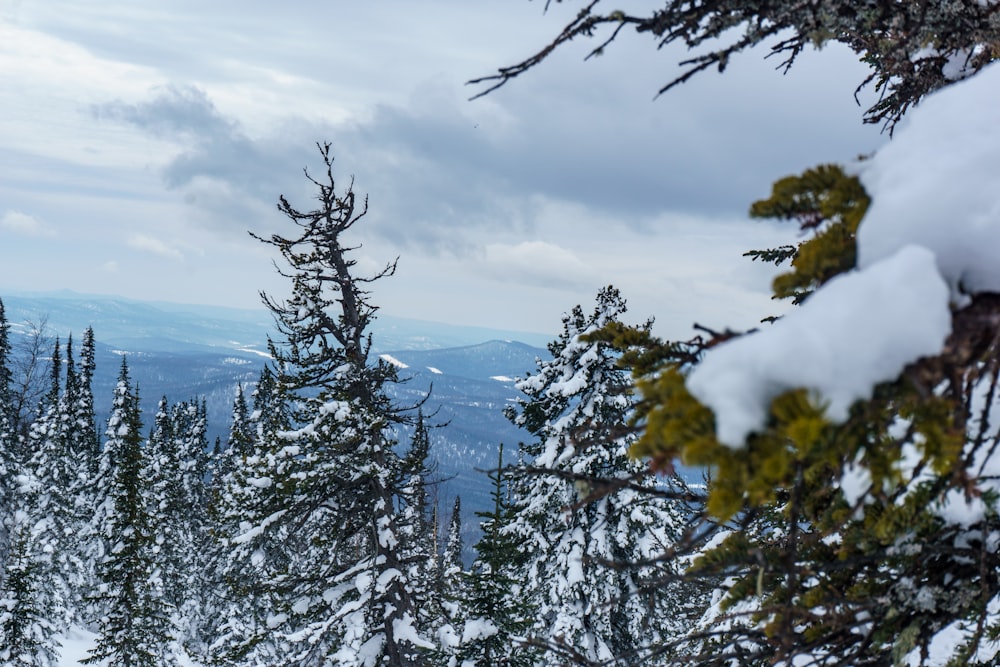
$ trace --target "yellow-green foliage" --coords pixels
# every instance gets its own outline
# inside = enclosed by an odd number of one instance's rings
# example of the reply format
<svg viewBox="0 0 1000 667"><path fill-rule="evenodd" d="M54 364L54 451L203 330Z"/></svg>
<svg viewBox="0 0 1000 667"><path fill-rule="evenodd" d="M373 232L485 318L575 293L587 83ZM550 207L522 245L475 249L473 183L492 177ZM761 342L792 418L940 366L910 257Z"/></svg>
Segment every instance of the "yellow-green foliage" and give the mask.
<svg viewBox="0 0 1000 667"><path fill-rule="evenodd" d="M957 365L944 374L946 356L909 369L896 380L875 386L872 398L855 402L843 423L827 420L822 399L801 388L780 394L770 403L767 422L736 449L717 441L714 414L688 391L684 380L706 346L721 343L729 334L682 344L661 342L648 332L621 326L594 334L622 350L621 363L633 371L640 399L634 420L641 433L632 455L650 459L652 466L670 470L674 460L711 471L705 510L716 522L739 528L695 560L687 575L724 578L730 582L720 608L763 632L769 646L836 645L868 622L874 627L862 650L879 657L907 655L937 624L936 611L913 604L906 591L950 591L957 580L980 582L974 558L966 568L948 549L927 549L937 541L951 545L937 509L945 495L958 489L971 497L980 493L966 471L968 406L963 395L939 389L945 379L959 387L965 368ZM771 198L753 204L752 215L797 220L803 229L815 232L796 246L750 253L757 259L778 263L791 257L793 269L774 280L775 297L801 300L829 279L855 266L855 235L870 201L858 181L835 166L825 165L776 183ZM974 594L948 603L970 613L990 599ZM840 486L847 477L856 488L848 495Z"/></svg>
<svg viewBox="0 0 1000 667"><path fill-rule="evenodd" d="M838 165L822 165L808 170L801 175L785 177L774 183L770 198L755 202L750 209L750 216L757 218L773 218L798 221L801 230L814 230L814 236L800 243L792 254L792 271L779 275L773 282L774 298L792 298L796 304L803 301L812 291L838 274L853 268L856 262L856 230L870 203L870 199L857 177L847 175ZM756 257L766 257L766 251L747 253Z"/></svg>

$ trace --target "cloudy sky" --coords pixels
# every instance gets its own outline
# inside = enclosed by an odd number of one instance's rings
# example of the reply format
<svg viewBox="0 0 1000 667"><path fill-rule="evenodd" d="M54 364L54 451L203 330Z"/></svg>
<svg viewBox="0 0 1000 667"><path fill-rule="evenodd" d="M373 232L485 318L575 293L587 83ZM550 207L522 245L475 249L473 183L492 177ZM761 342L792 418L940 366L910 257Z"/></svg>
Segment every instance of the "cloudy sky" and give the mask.
<svg viewBox="0 0 1000 667"><path fill-rule="evenodd" d="M888 140L877 129L863 124L852 94L866 71L850 53L831 48L809 54L786 76L759 52L744 55L723 74L707 73L656 100L654 91L673 76L683 51L657 51L647 38L629 35L603 56L583 63L586 44L564 50L535 71L480 100L465 82L527 56L554 36L577 8L573 2L556 5L545 15L542 2L503 0L383 0L377 3L313 0L277 3L262 0L136 1L0 0L0 292L65 289L149 300L256 307L261 288L281 295L285 287L271 264L272 252L246 233L282 231L284 221L274 207L279 193L305 208L311 195L300 170L317 164L316 141L332 142L339 180L370 196L370 216L355 231L360 269L373 271L399 255L398 274L374 286L373 299L390 315L528 331L556 332L561 314L576 303L591 304L598 287L612 282L622 290L636 319L655 316L661 334L686 337L692 324L746 326L776 309L765 297L770 271L739 257L743 251L795 240L792 228L747 220L745 210L777 178L819 163L848 161Z"/></svg>

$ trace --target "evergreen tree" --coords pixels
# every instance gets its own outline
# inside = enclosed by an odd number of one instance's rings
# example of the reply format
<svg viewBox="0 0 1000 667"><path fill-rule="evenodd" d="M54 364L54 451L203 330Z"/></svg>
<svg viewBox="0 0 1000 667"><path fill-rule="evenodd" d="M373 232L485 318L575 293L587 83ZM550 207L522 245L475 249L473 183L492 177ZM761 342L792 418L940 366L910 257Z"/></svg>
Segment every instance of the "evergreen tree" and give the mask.
<svg viewBox="0 0 1000 667"><path fill-rule="evenodd" d="M97 432L92 384L96 367L96 348L93 327L88 327L84 333L77 384L76 399L73 409L73 417L75 421L75 434L76 444L74 448L87 463L87 468L92 476L96 472L100 451L100 440Z"/></svg>
<svg viewBox="0 0 1000 667"><path fill-rule="evenodd" d="M5 563L9 545L9 526L13 517L14 507L14 494L13 473L18 465L15 458L14 408L11 399L11 370L10 366L11 346L9 336L9 327L2 299L0 299L0 564Z"/></svg>
<svg viewBox="0 0 1000 667"><path fill-rule="evenodd" d="M201 633L207 622L206 615L208 601L212 594L212 584L206 575L209 566L211 545L209 533L208 491L209 460L207 434L207 413L205 400L180 403L174 409L174 431L178 440L179 476L176 480L180 502L168 511L168 520L178 527L180 559L164 570L180 585L176 587L174 599L167 598L177 611L175 624L179 629L181 640L197 652L202 652L204 644L208 638Z"/></svg>
<svg viewBox="0 0 1000 667"><path fill-rule="evenodd" d="M213 477L221 480L230 474L240 459L248 454L252 445L255 434L250 412L248 408L242 384L237 384L237 393L233 403L230 422L230 429L225 448L217 452L213 457Z"/></svg>
<svg viewBox="0 0 1000 667"><path fill-rule="evenodd" d="M437 579L437 541L435 531L428 517L428 503L427 484L431 471L428 462L430 451L430 438L422 413L419 409L409 450L402 463L404 478L398 501L400 505L398 528L401 561L405 564L407 580L411 585L414 611L419 627L428 630L436 629L442 623L441 588Z"/></svg>
<svg viewBox="0 0 1000 667"><path fill-rule="evenodd" d="M508 497L508 469L504 468L503 447L501 443L496 470L490 471L492 508L490 512L476 512L482 520L483 535L475 547L477 556L470 571L464 575L459 618L456 613L455 626L461 628L461 635L454 637L450 652L460 664L481 667L500 665L512 667L532 667L540 659L535 649L524 644L524 640L535 621L536 610L525 595L524 582L520 576L529 556L513 533L506 529L516 518Z"/></svg>
<svg viewBox="0 0 1000 667"><path fill-rule="evenodd" d="M155 534L145 496L148 480L148 468L142 441L142 427L137 393L130 386L127 363L123 357L99 469L99 502L95 516L95 531L102 540L102 556L96 568L102 585L94 596L103 612L98 621L99 635L95 647L85 662L89 664L105 663L111 667L157 667L175 662L167 650L171 641L169 609L161 596L162 583L155 567Z"/></svg>
<svg viewBox="0 0 1000 667"><path fill-rule="evenodd" d="M442 568L441 576L443 591L457 592L460 588L464 570L462 553L463 549L461 509L461 496L456 496L452 511L448 530L446 534L445 547L442 559Z"/></svg>
<svg viewBox="0 0 1000 667"><path fill-rule="evenodd" d="M678 43L692 50L703 48L680 63L688 68L660 89L661 94L707 69L724 70L733 57L758 45L770 43L771 54L783 59L781 66L787 70L804 50L831 42L842 43L873 69L858 89L874 81L879 100L866 111L866 122L884 122L891 128L907 110L932 91L973 75L998 58L994 45L1000 42L996 5L992 3L897 2L893 0L873 0L862 5L850 0L819 0L805 4L790 0L754 4L735 0L689 2L678 0L666 0L638 14L615 5L606 10L598 0L586 4L549 44L524 61L472 82L489 84L482 96L538 65L565 44L581 38L596 38L599 42L590 55L600 55L629 28L652 37L660 47Z"/></svg>
<svg viewBox="0 0 1000 667"><path fill-rule="evenodd" d="M523 569L524 593L539 612L533 632L535 640L580 661L607 662L617 658L636 662L684 620L684 598L691 594L666 586L642 600L636 592L649 587L644 582L677 576L670 568L635 565L649 563L679 540L688 519L684 507L657 494L662 484L640 463L629 458L629 450L636 437L629 425L634 409L631 378L618 363L619 354L605 341L593 335L618 323L626 305L616 289L608 287L598 293L596 310L588 317L579 306L564 318L564 331L550 346L553 360L539 360L537 373L517 383L527 397L508 416L537 436L537 440L524 446L529 474L514 487L516 519L504 528L521 543L529 555Z"/></svg>
<svg viewBox="0 0 1000 667"><path fill-rule="evenodd" d="M37 413L39 416L44 415L47 410L55 406L59 399L61 386L62 361L60 347L60 341L57 335L54 344L49 369L49 389L38 406Z"/></svg>
<svg viewBox="0 0 1000 667"><path fill-rule="evenodd" d="M61 363L59 354L54 353L50 392L43 403L44 411L28 428L26 455L30 456L23 473L30 476L37 490L31 494L31 503L25 509L31 514L36 539L51 549L47 584L51 590L54 616L49 619L58 627L63 628L71 622L82 619L83 611L82 594L88 583L88 572L83 557L80 536L88 518L83 498L90 481L86 462L89 451L81 451L79 424L74 414L80 387L73 356L72 335L67 340L65 356L65 383L61 394L58 374L55 370Z"/></svg>
<svg viewBox="0 0 1000 667"><path fill-rule="evenodd" d="M5 309L2 299L0 299L0 419L11 419L10 412L13 408L11 401L12 372L10 366L12 350L9 335L9 323L6 316Z"/></svg>
<svg viewBox="0 0 1000 667"><path fill-rule="evenodd" d="M249 527L248 518L260 515L269 495L268 486L274 459L273 443L280 442L279 434L291 430L292 417L288 394L268 367L264 367L253 393L253 407L248 424L249 442L241 444L239 437L229 436L233 445L223 453L220 471L213 481L211 513L213 528L212 564L213 580L222 583L224 591L216 591L217 622L208 626L215 629L206 633L214 639L208 650L212 665L244 665L249 656L261 663L278 662L279 641L266 621L273 617L274 595L262 582L272 573L287 570L290 550L286 526L275 525L266 540L257 540L255 549L247 555L242 546L242 537Z"/></svg>
<svg viewBox="0 0 1000 667"><path fill-rule="evenodd" d="M0 667L19 667L23 665L54 667L57 663L61 613L56 606L49 583L53 567L50 559L52 550L43 546L37 535L33 535L28 514L19 510L12 519L12 543L3 567L0 588Z"/></svg>
<svg viewBox="0 0 1000 667"><path fill-rule="evenodd" d="M376 311L363 286L393 272L394 264L373 278L356 278L351 272L355 264L343 237L365 214L353 191L336 192L329 144L319 148L327 171L323 182L310 178L318 190L319 207L312 211L298 211L282 196L278 208L300 229L294 237L273 236L262 240L278 249L287 264L293 295L283 303L264 296L285 341L271 346L278 391L293 396L297 404L294 429L269 432L251 474L241 474L255 489L240 493L253 499L244 506L239 532L227 537L232 562L254 568L260 597L275 605L267 620L273 636L288 645L283 664L405 667L422 664L421 653L431 646L418 629L413 588L403 562L398 509L406 478L404 465L391 436L392 427L406 420L391 404L385 386L396 379L395 369L381 358L370 363L369 325ZM281 539L281 555L268 557L263 549Z"/></svg>

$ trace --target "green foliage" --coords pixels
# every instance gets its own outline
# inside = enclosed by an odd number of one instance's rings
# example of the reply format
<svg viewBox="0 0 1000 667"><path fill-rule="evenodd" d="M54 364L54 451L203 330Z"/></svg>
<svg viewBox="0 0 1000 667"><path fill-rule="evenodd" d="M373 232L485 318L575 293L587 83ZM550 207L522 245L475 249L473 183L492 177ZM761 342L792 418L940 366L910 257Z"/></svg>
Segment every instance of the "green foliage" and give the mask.
<svg viewBox="0 0 1000 667"><path fill-rule="evenodd" d="M161 597L162 583L155 565L156 535L146 498L146 491L149 479L146 454L142 444L142 426L137 391L130 387L127 363L123 359L100 469L103 491L97 516L99 532L104 541L103 558L97 563L97 572L102 585L94 599L103 606L98 639L84 664L106 664L112 667L159 667L168 663L166 648L171 639L171 626L168 609Z"/></svg>
<svg viewBox="0 0 1000 667"><path fill-rule="evenodd" d="M630 452L660 470L671 471L675 461L706 468L710 475L705 512L716 527L704 535L730 532L692 560L686 576L720 583L721 600L692 632L682 664L760 664L819 655L835 656L839 664L876 665L912 660L926 651L933 636L951 623L962 630L950 664L968 664L995 623L993 609L1000 594L1000 579L982 573L1000 570L1000 557L988 542L1000 539L996 494L981 486L982 473L1000 438L991 410L1000 388L1000 355L995 322L1000 300L979 294L969 306L953 314L953 332L940 356L915 361L897 379L875 386L871 398L855 402L845 420L836 424L827 417L822 398L800 387L773 398L765 424L736 448L721 444L716 436L714 414L686 389L686 376L705 350L736 335L729 331L681 343L658 341L648 330L609 325L589 337L611 343L620 351L620 363L632 369L641 398L632 422L641 435ZM752 215L792 220L810 234L795 247L749 253L753 258L778 263L792 258L791 270L774 281L775 297L800 301L834 277L855 267L855 235L870 201L858 181L835 166L825 165L776 182L771 198L754 203ZM948 506L982 508L957 521L946 516Z"/></svg>
<svg viewBox="0 0 1000 667"><path fill-rule="evenodd" d="M507 487L509 474L503 463L503 447L501 443L496 468L488 473L491 486L492 509L488 512L476 512L482 520L483 535L475 546L477 557L470 571L462 574L464 581L461 608L467 622L480 623L485 620L492 624L496 632L473 632L456 651L457 659L479 665L508 665L512 667L533 667L539 658L538 650L517 641L528 633L534 623L537 611L522 591L524 583L518 575L529 556L521 548L516 536L505 530L515 518L515 512L509 500Z"/></svg>
<svg viewBox="0 0 1000 667"><path fill-rule="evenodd" d="M856 261L855 236L859 225L871 201L857 176L847 175L838 165L821 165L807 170L800 175L782 178L775 183L770 197L753 203L749 214L756 218L772 218L798 222L800 230L813 232L812 236L795 247L786 245L776 249L748 251L745 256L779 264L790 258L792 270L777 277L774 282L774 299L791 298L795 304L801 303L818 287L837 275L854 268Z"/></svg>

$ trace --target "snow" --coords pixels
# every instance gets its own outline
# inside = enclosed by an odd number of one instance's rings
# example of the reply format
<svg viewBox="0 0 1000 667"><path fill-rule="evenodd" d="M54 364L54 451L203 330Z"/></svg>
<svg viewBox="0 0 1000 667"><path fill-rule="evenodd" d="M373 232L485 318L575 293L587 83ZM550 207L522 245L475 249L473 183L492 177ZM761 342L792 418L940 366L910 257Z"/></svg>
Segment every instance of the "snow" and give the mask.
<svg viewBox="0 0 1000 667"><path fill-rule="evenodd" d="M419 635L414 625L414 620L410 614L405 614L403 618L393 620L393 634L397 640L407 642L415 646L427 649L436 649L435 645Z"/></svg>
<svg viewBox="0 0 1000 667"><path fill-rule="evenodd" d="M81 628L72 628L63 638L58 667L74 667L82 664L82 661L88 657L88 652L95 646L97 635ZM105 665L107 661L103 661L97 665Z"/></svg>
<svg viewBox="0 0 1000 667"><path fill-rule="evenodd" d="M995 261L1000 242L1000 164L995 157L1000 154L1000 66L993 64L974 77L933 94L908 114L892 142L858 170L873 203L858 231L858 268L822 286L803 306L765 330L712 348L689 377L688 386L693 395L715 411L718 440L734 448L742 447L748 434L764 425L770 400L785 390L805 386L827 405L829 418L843 420L852 401L868 397L876 383L896 377L907 364L940 351L950 329L949 301L960 306L967 302L969 294L986 291L1000 292L1000 262Z"/></svg>
<svg viewBox="0 0 1000 667"><path fill-rule="evenodd" d="M1000 128L997 124L1000 101L1000 69L994 64L969 80L957 83L930 97L913 110L893 141L862 168L861 179L873 197L873 203L858 231L858 264L863 268L891 254L904 244L918 244L933 250L939 271L951 288L953 298L960 302L963 292L1000 291L1000 264L995 260L1000 241L1000 190L996 185L1000 170L996 156L1000 154Z"/></svg>
<svg viewBox="0 0 1000 667"><path fill-rule="evenodd" d="M388 363L398 368L404 369L409 367L409 366L396 358L389 354L381 354L379 357Z"/></svg>
<svg viewBox="0 0 1000 667"><path fill-rule="evenodd" d="M783 392L806 386L826 403L828 418L843 421L853 401L869 397L875 383L893 379L913 360L939 351L951 329L947 287L935 269L934 256L928 249L910 245L871 266L835 278L814 293L810 299L770 327L712 349L690 375L687 386L693 395L715 412L718 440L734 448L741 447L749 433L763 427L771 400Z"/></svg>
<svg viewBox="0 0 1000 667"><path fill-rule="evenodd" d="M271 355L267 352L257 350L251 347L239 347L238 351L255 354L259 356L263 357L267 359L272 359Z"/></svg>
<svg viewBox="0 0 1000 667"><path fill-rule="evenodd" d="M443 374L443 372L437 368L429 366L425 368L427 368L432 374Z"/></svg>
<svg viewBox="0 0 1000 667"><path fill-rule="evenodd" d="M77 667L83 665L83 661L89 657L89 652L95 647L98 635L83 628L74 626L70 628L61 639L61 647L56 667ZM177 667L200 667L193 660L181 650L175 656ZM106 667L109 663L105 660L95 663L88 663L97 667Z"/></svg>
<svg viewBox="0 0 1000 667"><path fill-rule="evenodd" d="M490 376L490 379L501 382L514 382L517 380L508 376L500 375L495 376Z"/></svg>
<svg viewBox="0 0 1000 667"><path fill-rule="evenodd" d="M461 642L466 644L474 640L487 638L498 633L499 630L493 622L485 618L469 618L464 624Z"/></svg>

